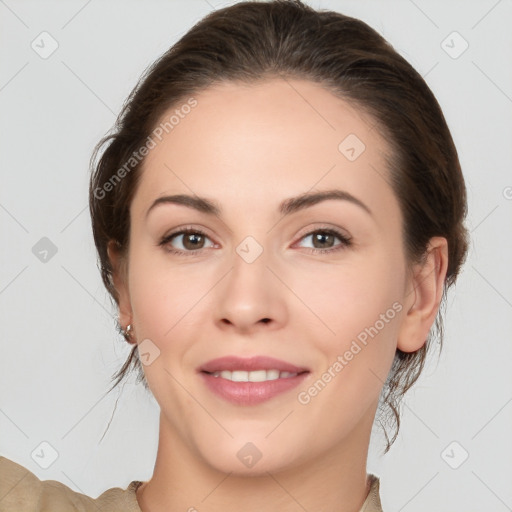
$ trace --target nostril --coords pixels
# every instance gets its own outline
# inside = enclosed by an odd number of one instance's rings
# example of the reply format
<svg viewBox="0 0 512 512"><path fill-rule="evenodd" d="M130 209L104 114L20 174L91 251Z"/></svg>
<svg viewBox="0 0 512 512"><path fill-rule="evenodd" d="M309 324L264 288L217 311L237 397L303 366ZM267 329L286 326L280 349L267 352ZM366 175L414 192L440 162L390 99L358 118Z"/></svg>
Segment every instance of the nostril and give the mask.
<svg viewBox="0 0 512 512"><path fill-rule="evenodd" d="M262 322L267 323L271 321L269 318L265 318L261 320Z"/></svg>

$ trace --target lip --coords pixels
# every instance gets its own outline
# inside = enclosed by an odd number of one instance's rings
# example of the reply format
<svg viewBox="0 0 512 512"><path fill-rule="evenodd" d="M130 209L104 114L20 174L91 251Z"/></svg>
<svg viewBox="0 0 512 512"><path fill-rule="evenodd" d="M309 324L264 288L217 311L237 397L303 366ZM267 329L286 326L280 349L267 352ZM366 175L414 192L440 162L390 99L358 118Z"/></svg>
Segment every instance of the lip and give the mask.
<svg viewBox="0 0 512 512"><path fill-rule="evenodd" d="M243 358L235 356L226 356L209 361L201 366L197 371L211 373L217 371L221 371L226 370L230 371L239 370L248 371L263 370L278 369L280 372L301 373L309 370L303 367L299 367L287 362L267 356L256 356L248 358Z"/></svg>
<svg viewBox="0 0 512 512"><path fill-rule="evenodd" d="M227 356L212 360L198 368L198 373L209 390L221 398L235 405L248 406L260 404L269 400L298 386L311 372L306 368L300 367L284 361L265 356L259 356L248 358L242 358L234 356ZM236 382L217 376L212 376L213 372L242 370L243 371L269 370L275 369L281 372L297 373L297 376L282 378L261 382Z"/></svg>

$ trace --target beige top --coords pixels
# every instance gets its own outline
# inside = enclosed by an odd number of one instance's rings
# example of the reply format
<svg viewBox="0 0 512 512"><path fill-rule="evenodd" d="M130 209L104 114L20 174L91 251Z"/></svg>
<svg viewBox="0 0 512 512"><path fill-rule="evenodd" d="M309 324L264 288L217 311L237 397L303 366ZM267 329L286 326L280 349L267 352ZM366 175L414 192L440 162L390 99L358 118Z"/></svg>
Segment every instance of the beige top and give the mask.
<svg viewBox="0 0 512 512"><path fill-rule="evenodd" d="M95 499L73 491L62 483L54 480L41 481L32 473L22 466L4 457L0 457L0 512L99 512L142 512L138 504L135 491L143 483L139 481L132 481L125 490L119 487L108 489ZM382 512L379 494L379 479L373 475L369 475L371 484L370 491L362 507L359 512Z"/></svg>

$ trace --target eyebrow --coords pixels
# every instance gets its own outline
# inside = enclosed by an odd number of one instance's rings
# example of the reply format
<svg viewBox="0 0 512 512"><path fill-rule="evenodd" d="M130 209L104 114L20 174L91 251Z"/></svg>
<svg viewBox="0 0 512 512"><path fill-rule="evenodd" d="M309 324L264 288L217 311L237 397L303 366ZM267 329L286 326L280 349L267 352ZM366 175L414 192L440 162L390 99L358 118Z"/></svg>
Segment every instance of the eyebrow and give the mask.
<svg viewBox="0 0 512 512"><path fill-rule="evenodd" d="M287 199L280 203L278 211L281 215L286 216L296 212L313 206L321 202L328 200L338 200L347 201L360 207L370 215L373 215L368 206L347 191L336 189L332 189L318 192L309 192L293 197ZM209 215L221 216L222 210L218 203L210 199L195 195L177 194L157 198L148 209L146 213L146 218L156 206L163 204L172 204L183 205Z"/></svg>

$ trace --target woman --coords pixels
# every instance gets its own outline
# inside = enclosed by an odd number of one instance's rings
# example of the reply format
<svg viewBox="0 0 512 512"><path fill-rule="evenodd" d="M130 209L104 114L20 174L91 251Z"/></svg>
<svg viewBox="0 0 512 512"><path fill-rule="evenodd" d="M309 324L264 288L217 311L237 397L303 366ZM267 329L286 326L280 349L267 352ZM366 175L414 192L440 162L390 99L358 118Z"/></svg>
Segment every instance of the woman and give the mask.
<svg viewBox="0 0 512 512"><path fill-rule="evenodd" d="M399 400L420 375L446 290L455 282L467 250L465 185L453 141L437 101L419 74L376 32L361 21L333 12L318 12L297 1L244 2L214 12L198 23L149 69L127 101L112 135L100 142L90 186L90 209L103 280L119 309L119 325L133 349L115 384L134 366L161 408L158 453L153 476L148 482L132 482L127 490L111 489L94 501L56 482L42 482L12 462L1 458L2 494L8 510L43 510L72 502L89 510L271 510L380 511L379 479L365 470L368 447L376 413L392 422L386 437L388 450L399 432Z"/></svg>

